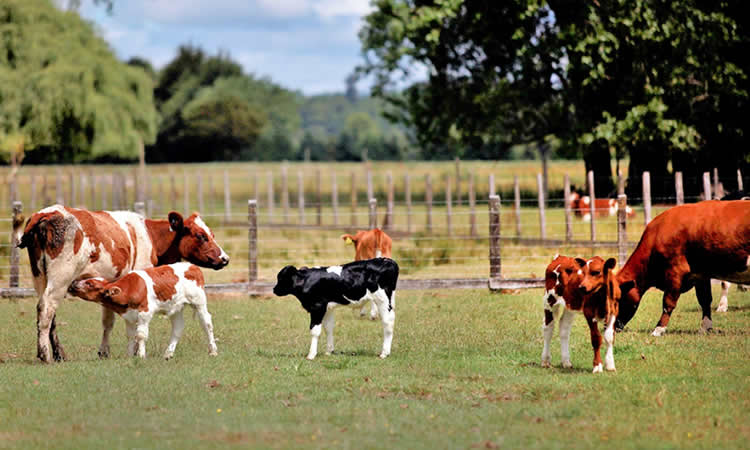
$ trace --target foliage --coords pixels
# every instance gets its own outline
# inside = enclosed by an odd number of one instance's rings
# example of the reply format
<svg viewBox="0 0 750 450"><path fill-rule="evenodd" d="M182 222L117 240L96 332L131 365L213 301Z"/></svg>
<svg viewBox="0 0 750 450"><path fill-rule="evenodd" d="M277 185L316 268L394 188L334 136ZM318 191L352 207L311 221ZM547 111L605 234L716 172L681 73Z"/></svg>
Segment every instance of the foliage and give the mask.
<svg viewBox="0 0 750 450"><path fill-rule="evenodd" d="M29 160L75 160L135 158L142 143L152 143L156 135L157 115L152 102L152 83L143 71L119 62L107 45L91 26L76 14L57 10L48 0L34 1L8 0L0 4L0 143L21 139Z"/></svg>

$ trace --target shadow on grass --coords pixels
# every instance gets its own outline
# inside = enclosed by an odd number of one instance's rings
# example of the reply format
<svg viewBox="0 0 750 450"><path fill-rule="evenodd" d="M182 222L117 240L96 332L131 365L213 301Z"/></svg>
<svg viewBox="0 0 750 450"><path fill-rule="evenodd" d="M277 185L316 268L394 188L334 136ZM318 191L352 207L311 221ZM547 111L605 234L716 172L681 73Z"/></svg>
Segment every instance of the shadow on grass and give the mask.
<svg viewBox="0 0 750 450"><path fill-rule="evenodd" d="M520 365L521 367L538 369L551 373L560 374L567 374L571 375L573 374L590 373L592 369L583 368L579 367L565 368L560 365L553 365L550 367L542 367L540 362L530 362L528 363L521 363Z"/></svg>

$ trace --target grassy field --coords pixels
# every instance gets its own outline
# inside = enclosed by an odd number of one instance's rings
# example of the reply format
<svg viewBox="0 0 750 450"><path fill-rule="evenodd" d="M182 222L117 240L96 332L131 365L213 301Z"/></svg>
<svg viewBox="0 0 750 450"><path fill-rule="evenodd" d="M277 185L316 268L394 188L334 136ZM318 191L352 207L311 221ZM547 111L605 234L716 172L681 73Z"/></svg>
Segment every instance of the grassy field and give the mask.
<svg viewBox="0 0 750 450"><path fill-rule="evenodd" d="M119 318L113 338L114 358L101 362L96 357L100 331L98 307L84 302L64 302L58 311L58 324L71 361L46 367L35 361L35 301L0 302L0 421L0 448L395 448L704 448L746 448L750 435L750 366L746 360L750 350L750 294L731 292L729 313L714 315L715 334L698 335L700 312L693 292L683 295L665 336L658 339L648 336L661 310L661 293L652 290L626 331L617 335L615 353L618 372L591 375L591 353L585 320L576 319L571 342L573 369L560 369L559 338L553 339L553 369L541 369L539 362L542 345L540 290L529 290L515 296L469 291L399 292L393 354L383 362L376 357L382 338L381 325L355 318L353 311L341 310L337 318L337 353L309 362L303 359L309 344L308 317L294 298L210 297L220 356L210 358L198 323L187 313L185 334L172 361L159 358L166 344L169 320L154 320L148 345L149 358L144 361L126 358L124 328Z"/></svg>

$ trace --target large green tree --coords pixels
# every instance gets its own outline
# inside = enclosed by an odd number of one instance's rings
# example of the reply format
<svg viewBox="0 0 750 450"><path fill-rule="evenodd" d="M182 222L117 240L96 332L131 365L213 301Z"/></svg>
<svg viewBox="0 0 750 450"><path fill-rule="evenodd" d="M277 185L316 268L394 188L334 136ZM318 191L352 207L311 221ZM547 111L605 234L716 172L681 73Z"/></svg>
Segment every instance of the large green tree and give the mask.
<svg viewBox="0 0 750 450"><path fill-rule="evenodd" d="M100 159L135 159L142 144L154 142L158 118L153 103L153 84L145 72L137 67L131 67L117 60L110 48L89 23L81 19L76 13L59 11L50 1L4 0L0 5L0 146L3 150L26 151L29 159L49 161L78 161Z"/></svg>

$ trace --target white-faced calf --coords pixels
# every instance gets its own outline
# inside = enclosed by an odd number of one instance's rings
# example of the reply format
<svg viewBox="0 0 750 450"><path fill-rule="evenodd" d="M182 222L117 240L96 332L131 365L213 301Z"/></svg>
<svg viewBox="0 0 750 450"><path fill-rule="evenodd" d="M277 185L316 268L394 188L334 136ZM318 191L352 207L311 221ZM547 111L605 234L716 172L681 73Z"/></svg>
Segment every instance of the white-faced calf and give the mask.
<svg viewBox="0 0 750 450"><path fill-rule="evenodd" d="M602 337L597 323L603 320L605 324L604 339L607 345L604 367L609 371L615 371L613 350L614 342L614 324L617 316L620 291L613 272L617 261L613 258L605 260L597 256L587 261L580 258L556 257L547 269L546 288L544 299L545 310L544 335L544 347L542 355L542 367L549 367L550 363L549 343L553 334L555 318L559 309L564 306L560 322L560 330L562 361L563 367L571 367L569 348L569 338L574 312L582 312L589 326L594 354L593 365L593 373L603 372L600 351Z"/></svg>
<svg viewBox="0 0 750 450"><path fill-rule="evenodd" d="M332 353L334 349L333 331L334 327L334 311L337 306L361 306L364 301L371 301L376 305L383 324L384 338L380 358L385 358L390 354L395 318L395 291L399 272L399 268L395 261L388 258L376 258L371 260L356 261L344 265L318 268L302 268L298 269L293 266L286 266L278 273L276 285L273 290L277 296L292 295L298 298L303 308L310 313L311 343L307 359L312 360L317 356L318 340L323 326L326 331L327 339L326 354Z"/></svg>
<svg viewBox="0 0 750 450"><path fill-rule="evenodd" d="M92 278L73 282L69 289L70 293L85 300L98 303L122 316L126 323L128 338L128 353L142 358L146 356L145 345L149 332L149 323L156 313L165 314L170 318L172 325L171 338L163 356L167 359L171 359L184 328L183 309L186 304L192 306L207 336L210 355L217 355L217 349L214 338L211 314L208 312L202 272L197 266L183 262L141 270L132 271L116 281L110 282L100 278Z"/></svg>

